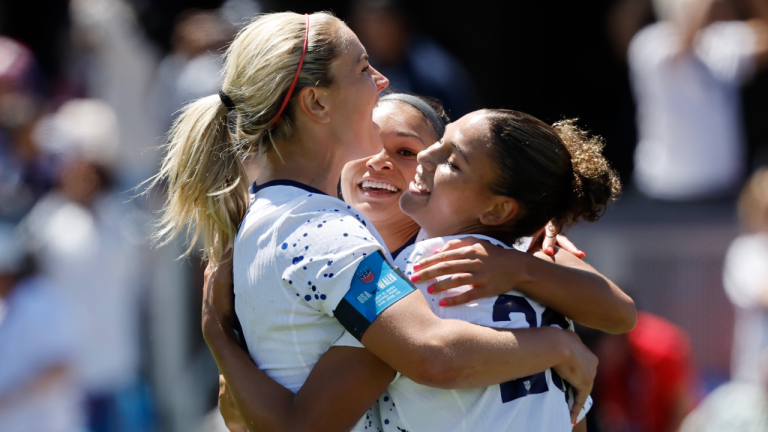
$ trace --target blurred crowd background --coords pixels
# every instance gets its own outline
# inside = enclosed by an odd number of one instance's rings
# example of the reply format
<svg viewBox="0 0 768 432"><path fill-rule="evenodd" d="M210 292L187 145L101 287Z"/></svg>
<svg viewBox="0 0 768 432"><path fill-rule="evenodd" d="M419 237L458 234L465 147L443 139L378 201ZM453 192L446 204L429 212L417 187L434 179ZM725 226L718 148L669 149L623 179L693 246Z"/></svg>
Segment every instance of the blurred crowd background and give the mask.
<svg viewBox="0 0 768 432"><path fill-rule="evenodd" d="M217 370L201 336L199 317L203 268L199 256L177 261L183 246L150 247L153 213L162 202L162 189L140 197L138 185L156 172L164 135L183 103L218 91L222 51L240 27L260 12L330 10L349 24L367 48L373 64L390 79L392 89L441 98L453 119L480 107L520 109L550 123L569 117L607 140L606 155L622 176L625 192L597 225L573 228L567 235L588 255L586 260L629 292L641 311L636 329L626 335L610 336L580 328L581 336L601 360L588 429L602 432L768 431L768 170L768 0L417 1L385 0L47 0L29 1L1 0L0 5L0 432L146 432L215 431L222 427L216 413Z"/></svg>

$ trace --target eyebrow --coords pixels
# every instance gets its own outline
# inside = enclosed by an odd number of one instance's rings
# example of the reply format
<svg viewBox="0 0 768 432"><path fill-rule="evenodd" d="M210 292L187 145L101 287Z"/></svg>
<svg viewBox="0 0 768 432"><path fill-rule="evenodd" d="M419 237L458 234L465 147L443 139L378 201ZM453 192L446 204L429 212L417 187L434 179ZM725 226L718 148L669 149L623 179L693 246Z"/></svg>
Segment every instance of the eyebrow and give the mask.
<svg viewBox="0 0 768 432"><path fill-rule="evenodd" d="M451 143L458 153L462 156L466 163L467 162L469 164L467 155L466 154L455 142L453 142Z"/></svg>
<svg viewBox="0 0 768 432"><path fill-rule="evenodd" d="M397 136L404 137L409 137L417 139L424 145L426 146L426 145L421 137L414 133L413 133L406 131L397 131Z"/></svg>
<svg viewBox="0 0 768 432"><path fill-rule="evenodd" d="M365 54L361 55L358 61L359 62L363 61L367 61L369 60L369 56L366 52Z"/></svg>

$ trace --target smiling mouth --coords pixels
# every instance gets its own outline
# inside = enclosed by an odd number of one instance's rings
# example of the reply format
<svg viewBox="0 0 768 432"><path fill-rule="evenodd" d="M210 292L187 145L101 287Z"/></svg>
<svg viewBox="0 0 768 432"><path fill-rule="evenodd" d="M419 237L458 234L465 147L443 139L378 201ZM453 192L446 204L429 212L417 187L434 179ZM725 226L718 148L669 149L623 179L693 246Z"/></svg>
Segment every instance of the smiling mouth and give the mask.
<svg viewBox="0 0 768 432"><path fill-rule="evenodd" d="M360 184L360 188L365 192L382 193L396 193L400 192L400 189L396 187L386 183L369 180L365 180Z"/></svg>
<svg viewBox="0 0 768 432"><path fill-rule="evenodd" d="M413 190L420 193L430 193L431 189L427 185L423 178L422 178L418 172L415 175L414 179L409 186Z"/></svg>

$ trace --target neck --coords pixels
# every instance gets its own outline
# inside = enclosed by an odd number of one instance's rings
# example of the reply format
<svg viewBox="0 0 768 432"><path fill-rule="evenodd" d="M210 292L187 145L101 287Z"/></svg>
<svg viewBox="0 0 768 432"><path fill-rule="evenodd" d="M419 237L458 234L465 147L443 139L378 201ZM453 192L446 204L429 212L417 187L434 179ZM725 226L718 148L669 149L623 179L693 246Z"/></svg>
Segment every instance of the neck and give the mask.
<svg viewBox="0 0 768 432"><path fill-rule="evenodd" d="M337 196L337 188L343 163L339 161L336 149L329 137L316 133L302 133L298 131L290 140L275 142L275 147L259 157L258 165L260 169L258 183L262 184L273 180L293 180L320 190L331 196Z"/></svg>
<svg viewBox="0 0 768 432"><path fill-rule="evenodd" d="M398 221L390 223L386 221L381 222L374 225L377 230L384 241L389 251L392 252L400 248L414 236L419 232L420 228L412 219L408 218L404 221Z"/></svg>

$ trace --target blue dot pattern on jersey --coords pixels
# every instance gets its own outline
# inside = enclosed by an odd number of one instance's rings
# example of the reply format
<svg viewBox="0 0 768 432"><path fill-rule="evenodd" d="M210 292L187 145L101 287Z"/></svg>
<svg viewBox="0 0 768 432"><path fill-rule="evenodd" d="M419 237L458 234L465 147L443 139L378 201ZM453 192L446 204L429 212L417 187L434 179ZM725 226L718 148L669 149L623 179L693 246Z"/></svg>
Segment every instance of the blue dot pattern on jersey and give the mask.
<svg viewBox="0 0 768 432"><path fill-rule="evenodd" d="M311 281L306 285L311 288L312 294L304 294L303 300L310 301L313 297L317 300L327 300L327 295L319 292L317 286L313 285ZM293 266L300 263L306 258L302 255L293 257L292 262ZM364 229L363 226L367 226L365 220L362 220L359 214L354 214L355 217L358 222L362 224L359 228ZM315 223L317 228L323 228L323 224L327 224L327 220L318 221L316 219ZM285 242L280 246L283 250L287 249L289 245L289 242ZM324 277L333 279L334 273L325 273ZM305 238L309 237L310 232L302 232L300 236ZM333 264L333 260L328 260L326 266L329 267ZM306 221L306 225L313 225L312 219ZM308 251L310 245L306 245L303 250ZM318 209L317 212L326 212L326 209ZM343 233L343 237L349 237L349 233ZM308 262L313 262L315 258L308 258ZM308 270L308 266L302 266L302 270ZM338 219L341 222L346 222L343 217ZM363 257L367 257L367 253L362 253ZM368 237L363 237L363 240L368 241ZM334 209L333 212L339 212L339 209ZM293 247L297 247L297 243L293 243ZM293 240L296 241L301 241L301 238ZM298 297L302 298L300 294L296 293ZM351 209L351 206L347 206L347 209ZM292 285L292 280L288 282ZM307 195L312 197L312 194Z"/></svg>

